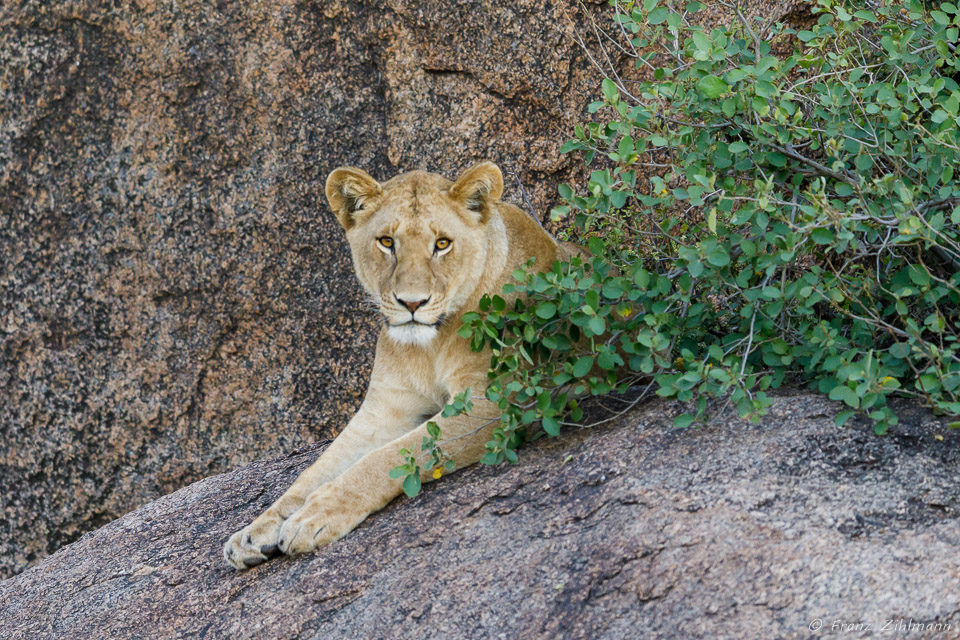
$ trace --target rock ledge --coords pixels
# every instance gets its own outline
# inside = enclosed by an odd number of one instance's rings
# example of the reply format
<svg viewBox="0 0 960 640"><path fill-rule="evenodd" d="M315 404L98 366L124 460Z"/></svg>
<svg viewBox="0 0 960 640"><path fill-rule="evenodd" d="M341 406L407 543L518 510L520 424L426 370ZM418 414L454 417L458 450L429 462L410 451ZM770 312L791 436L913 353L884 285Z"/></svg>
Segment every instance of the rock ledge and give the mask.
<svg viewBox="0 0 960 640"><path fill-rule="evenodd" d="M960 437L926 412L901 406L902 424L886 438L875 437L863 426L840 431L833 426L834 405L816 396L780 397L761 426L720 415L702 430L674 431L669 426L677 405L653 403L604 427L530 447L515 468L473 468L429 486L416 501L400 499L343 540L314 555L273 561L242 574L230 569L219 556L224 539L263 508L318 454L322 444L197 482L86 535L20 575L0 583L0 618L5 638L386 638L433 637L616 638L657 637L710 638L804 638L837 634L834 624L904 625L893 637L957 637L960 629L960 489L955 476L960 460Z"/></svg>

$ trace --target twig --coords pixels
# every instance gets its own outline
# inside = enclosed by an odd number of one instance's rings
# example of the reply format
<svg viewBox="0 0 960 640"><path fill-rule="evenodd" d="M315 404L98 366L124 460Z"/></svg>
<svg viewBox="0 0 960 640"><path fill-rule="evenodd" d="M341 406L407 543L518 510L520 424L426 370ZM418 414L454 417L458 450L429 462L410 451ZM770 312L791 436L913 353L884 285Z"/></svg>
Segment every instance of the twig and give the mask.
<svg viewBox="0 0 960 640"><path fill-rule="evenodd" d="M748 20L741 11L740 7L736 6L736 12L738 17L744 25L747 31L754 41L755 47L755 53L757 62L759 62L761 55L761 41L750 25Z"/></svg>
<svg viewBox="0 0 960 640"><path fill-rule="evenodd" d="M536 214L534 208L520 179L516 172L509 172L515 179L519 187L522 196L532 217L543 227L543 223Z"/></svg>
<svg viewBox="0 0 960 640"><path fill-rule="evenodd" d="M772 144L770 146L775 149L791 158L809 166L815 169L823 175L828 176L856 187L858 183L853 177L847 173L839 173L822 164L804 156L793 149L792 145L783 146Z"/></svg>
<svg viewBox="0 0 960 640"><path fill-rule="evenodd" d="M576 426L583 429L592 428L610 422L627 413L648 396L649 392L653 385L653 382L649 382L646 386L641 394L635 399L629 403L626 407L610 417L586 425L582 425L575 423L561 421L560 424L564 426Z"/></svg>

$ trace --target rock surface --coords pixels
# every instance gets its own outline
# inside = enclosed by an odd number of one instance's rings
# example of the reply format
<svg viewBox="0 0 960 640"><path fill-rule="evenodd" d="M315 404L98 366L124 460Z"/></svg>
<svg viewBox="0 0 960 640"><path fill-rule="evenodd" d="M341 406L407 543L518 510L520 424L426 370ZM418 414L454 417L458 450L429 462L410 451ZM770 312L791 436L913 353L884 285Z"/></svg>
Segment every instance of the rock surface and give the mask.
<svg viewBox="0 0 960 640"><path fill-rule="evenodd" d="M574 30L592 34L576 3L541 0L422 1L164 0L22 0L0 4L0 487L0 577L10 575L89 530L186 483L335 434L359 402L370 365L375 322L362 303L341 232L322 200L325 176L339 164L360 165L381 179L413 167L454 174L479 159L492 159L519 176L538 212L549 209L557 183L576 174L575 164L557 152L597 90L598 77L571 36ZM772 18L797 1L751 1L746 11ZM509 198L521 200L514 178L507 175ZM603 3L592 3L601 24L609 24Z"/></svg>
<svg viewBox="0 0 960 640"><path fill-rule="evenodd" d="M429 485L414 502L401 498L345 538L313 555L278 559L239 574L220 557L222 542L269 503L320 450L315 445L285 458L261 463L195 483L86 535L20 575L0 583L0 612L5 638L413 638L803 638L840 635L834 624L923 624L924 628L890 633L891 637L956 638L960 627L960 487L955 479L960 457L960 436L925 412L901 406L902 423L883 439L861 426L841 431L832 425L836 406L818 396L777 397L771 414L758 426L719 414L708 427L680 432L669 427L678 406L656 402L600 427L529 447L516 467L468 469ZM847 631L843 637L871 636Z"/></svg>

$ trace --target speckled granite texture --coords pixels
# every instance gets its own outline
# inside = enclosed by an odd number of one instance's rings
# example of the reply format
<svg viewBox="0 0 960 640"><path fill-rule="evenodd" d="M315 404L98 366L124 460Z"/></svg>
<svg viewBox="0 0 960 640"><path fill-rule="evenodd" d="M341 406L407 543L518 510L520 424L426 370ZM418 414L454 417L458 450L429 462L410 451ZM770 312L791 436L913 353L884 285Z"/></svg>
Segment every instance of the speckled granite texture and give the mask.
<svg viewBox="0 0 960 640"><path fill-rule="evenodd" d="M221 557L223 541L270 503L319 452L318 446L198 482L90 533L19 575L0 583L0 635L9 640L161 638L261 638L269 640L339 638L714 639L901 638L957 638L960 627L960 488L955 478L960 459L960 435L926 412L898 405L902 423L881 439L860 423L842 431L832 424L837 405L819 396L776 397L771 414L756 426L719 411L705 428L677 431L669 425L680 407L659 400L597 429L577 432L525 449L518 466L469 468L429 485L414 502L402 497L348 536L313 555L272 560L248 572L235 572ZM872 625L873 632L837 629L837 625ZM887 620L904 628L884 633L878 630Z"/></svg>

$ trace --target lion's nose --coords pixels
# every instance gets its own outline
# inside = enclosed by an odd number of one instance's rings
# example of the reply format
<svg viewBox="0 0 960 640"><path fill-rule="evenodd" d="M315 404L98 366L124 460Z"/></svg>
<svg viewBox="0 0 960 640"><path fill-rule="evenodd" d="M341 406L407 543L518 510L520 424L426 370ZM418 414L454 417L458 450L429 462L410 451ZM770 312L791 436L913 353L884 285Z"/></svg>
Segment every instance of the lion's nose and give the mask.
<svg viewBox="0 0 960 640"><path fill-rule="evenodd" d="M400 297L397 297L398 302L402 303L412 314L419 308L428 302L429 297L424 299L412 301L408 300L401 299Z"/></svg>

